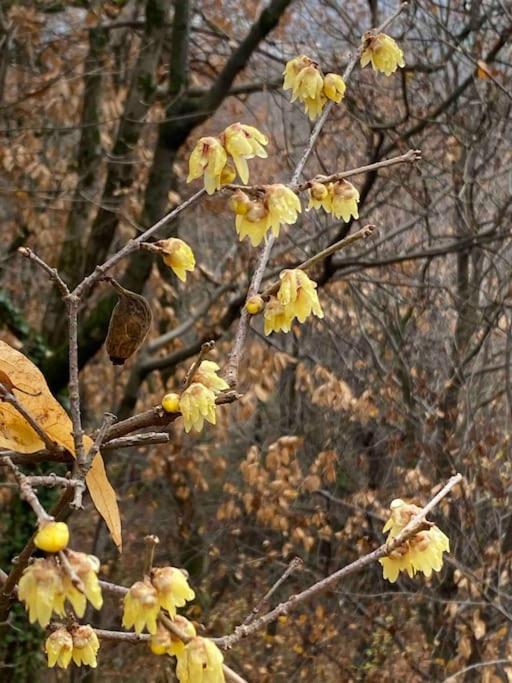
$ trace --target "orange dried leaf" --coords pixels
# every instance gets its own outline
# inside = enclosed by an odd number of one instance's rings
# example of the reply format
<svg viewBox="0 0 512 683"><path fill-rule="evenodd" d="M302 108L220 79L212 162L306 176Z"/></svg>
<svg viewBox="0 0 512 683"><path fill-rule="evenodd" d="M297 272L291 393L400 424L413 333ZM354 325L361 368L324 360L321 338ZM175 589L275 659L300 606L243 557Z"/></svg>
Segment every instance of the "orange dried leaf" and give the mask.
<svg viewBox="0 0 512 683"><path fill-rule="evenodd" d="M75 456L71 420L61 405L52 395L41 371L24 355L4 342L0 340L0 378L8 378L7 388L12 391L20 403L54 442ZM115 492L108 480L102 457L99 453L93 461L92 466L86 478L86 482L94 505L105 521L115 543L121 549L122 544L120 515ZM13 406L5 402L0 402L0 448L10 449L20 453L31 453L44 449L45 445L37 434ZM84 436L84 447L89 450L93 442L89 437Z"/></svg>

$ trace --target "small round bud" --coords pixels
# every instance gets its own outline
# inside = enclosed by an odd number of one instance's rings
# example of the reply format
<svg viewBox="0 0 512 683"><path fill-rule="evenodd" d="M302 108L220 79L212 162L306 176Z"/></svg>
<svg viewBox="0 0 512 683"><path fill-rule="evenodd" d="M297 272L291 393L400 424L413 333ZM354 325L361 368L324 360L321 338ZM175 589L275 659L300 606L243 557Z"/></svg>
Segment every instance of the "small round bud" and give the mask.
<svg viewBox="0 0 512 683"><path fill-rule="evenodd" d="M180 396L176 393L169 393L164 396L161 403L163 409L167 412L172 413L176 413L180 412Z"/></svg>
<svg viewBox="0 0 512 683"><path fill-rule="evenodd" d="M310 189L310 193L312 198L318 201L320 201L326 198L328 194L328 189L323 183L313 182Z"/></svg>
<svg viewBox="0 0 512 683"><path fill-rule="evenodd" d="M264 301L260 295L254 295L247 299L245 306L249 314L254 315L258 314L263 310L264 306Z"/></svg>
<svg viewBox="0 0 512 683"><path fill-rule="evenodd" d="M230 198L229 205L232 211L237 215L244 215L248 212L251 205L251 202L248 196L241 190L237 190Z"/></svg>
<svg viewBox="0 0 512 683"><path fill-rule="evenodd" d="M66 548L69 541L69 530L67 525L63 522L48 522L39 529L34 539L34 544L41 550L52 553L56 553Z"/></svg>

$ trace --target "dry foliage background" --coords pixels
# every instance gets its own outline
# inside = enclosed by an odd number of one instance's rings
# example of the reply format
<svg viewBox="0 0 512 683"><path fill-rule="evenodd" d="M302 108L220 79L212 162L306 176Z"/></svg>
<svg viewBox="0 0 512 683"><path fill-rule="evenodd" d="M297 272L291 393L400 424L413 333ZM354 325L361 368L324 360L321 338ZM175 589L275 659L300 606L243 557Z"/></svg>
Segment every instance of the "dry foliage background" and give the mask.
<svg viewBox="0 0 512 683"><path fill-rule="evenodd" d="M109 453L107 465L122 509L125 550L120 557L91 507L71 523L78 547L101 556L103 575L126 585L139 578L145 533L160 536L157 558L187 568L199 598L187 616L205 622L209 634L225 634L243 619L296 554L306 563L279 591L279 600L382 543L382 519L392 497L423 501L455 470L463 472L466 485L437 509L437 522L450 538L453 550L442 572L430 580L401 578L394 586L383 581L378 564L236 647L229 660L250 681L474 681L512 681L510 630L512 622L511 423L512 419L510 274L512 197L511 60L512 6L508 0L417 1L391 30L405 51L406 68L389 78L356 69L343 104L329 117L306 175L350 168L419 148L424 161L358 176L361 220L377 224L379 236L325 261L315 273L326 318L265 339L256 323L242 367L240 402L220 408L219 424L194 437L174 423L169 444ZM363 32L397 7L380 0L274 0L269 4L229 0L73 2L3 2L0 17L0 213L2 238L0 308L0 337L33 358L66 406L67 340L62 307L44 274L15 254L18 247L27 244L75 284L106 256L193 191L185 183L188 154L199 135L217 133L235 120L253 124L270 135L269 159L252 161L252 178L264 182L287 178L310 132L310 122L280 89L283 63L300 52L318 58L325 70L340 72ZM106 408L123 418L159 402L166 388L177 387L205 339L216 338L215 359L223 365L257 252L238 240L223 196L214 196L187 211L171 230L192 245L200 266L183 286L152 255L137 252L114 273L127 287L146 294L155 315L149 342L122 372L115 373L102 346L115 296L101 284L80 319L81 384L87 429L97 427ZM143 646L103 645L98 672L47 673L38 631L28 628L21 608L0 643L4 681L173 681L172 666ZM272 276L349 233L352 228L312 211L280 239L269 266ZM33 518L12 488L0 487L0 567L9 562L33 529ZM119 613L115 605L91 616L102 629L118 626ZM30 472L56 471L56 465L32 465Z"/></svg>

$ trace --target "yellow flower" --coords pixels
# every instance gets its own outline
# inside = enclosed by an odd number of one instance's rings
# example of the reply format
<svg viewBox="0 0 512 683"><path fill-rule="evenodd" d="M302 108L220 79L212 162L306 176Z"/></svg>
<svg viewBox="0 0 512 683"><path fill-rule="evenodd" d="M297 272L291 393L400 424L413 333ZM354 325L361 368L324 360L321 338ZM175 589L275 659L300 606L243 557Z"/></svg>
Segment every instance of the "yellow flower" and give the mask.
<svg viewBox="0 0 512 683"><path fill-rule="evenodd" d="M248 210L245 214L237 213L235 221L235 226L241 242L245 237L249 237L252 246L258 246L263 240L269 227L269 214L268 209L262 201L257 200L250 202Z"/></svg>
<svg viewBox="0 0 512 683"><path fill-rule="evenodd" d="M305 272L299 269L286 269L280 275L281 282L277 297L279 301L284 307L286 312L291 318L296 317L302 323L312 314L323 319L323 312L321 308L316 290L317 284L309 278Z"/></svg>
<svg viewBox="0 0 512 683"><path fill-rule="evenodd" d="M215 394L201 383L194 382L181 394L180 401L180 410L183 416L184 421L185 431L189 432L193 429L199 432L203 428L204 420L216 425L216 417Z"/></svg>
<svg viewBox="0 0 512 683"><path fill-rule="evenodd" d="M180 411L180 402L179 404L180 399L179 394L171 392L165 395L161 403L162 406L165 411L171 413L176 413Z"/></svg>
<svg viewBox="0 0 512 683"><path fill-rule="evenodd" d="M152 652L157 655L161 655L166 654L176 656L181 656L185 648L185 643L163 626L159 623L157 631L150 639L150 647ZM184 617L180 615L176 615L172 622L187 636L190 638L196 637L196 631L194 625Z"/></svg>
<svg viewBox="0 0 512 683"><path fill-rule="evenodd" d="M287 62L283 73L284 77L283 89L286 90L292 89L292 91L295 91L298 74L305 68L315 63L311 59L304 55L301 55L292 59Z"/></svg>
<svg viewBox="0 0 512 683"><path fill-rule="evenodd" d="M186 271L193 271L195 266L195 258L192 250L189 245L179 238L168 238L170 239L157 241L154 246L160 250L163 256L164 263L169 266L180 280L186 282Z"/></svg>
<svg viewBox="0 0 512 683"><path fill-rule="evenodd" d="M264 303L263 298L259 295L253 295L246 300L245 308L250 315L255 315L261 312L264 307Z"/></svg>
<svg viewBox="0 0 512 683"><path fill-rule="evenodd" d="M274 184L265 187L265 192L261 199L246 202L240 196L231 204L237 214L235 224L240 240L248 236L253 246L258 246L263 240L268 230L272 231L277 238L282 224L291 224L295 223L301 208L299 197L287 186L280 184Z"/></svg>
<svg viewBox="0 0 512 683"><path fill-rule="evenodd" d="M66 628L62 627L53 632L47 639L45 643L45 652L47 653L48 667L52 669L56 665L64 669L68 667L71 661L73 646L73 640L71 635Z"/></svg>
<svg viewBox="0 0 512 683"><path fill-rule="evenodd" d="M227 162L227 157L226 152L220 141L214 137L203 137L198 140L189 158L189 173L186 181L189 182L204 175L204 185L208 194L212 194L221 187L221 179L222 173Z"/></svg>
<svg viewBox="0 0 512 683"><path fill-rule="evenodd" d="M100 567L99 559L95 556L69 550L67 553L68 560L72 568L78 577L82 582L84 593L75 587L67 574L63 573L63 598L67 598L72 605L77 616L82 617L85 613L87 599L92 604L95 609L100 610L103 604L103 598L97 574Z"/></svg>
<svg viewBox="0 0 512 683"><path fill-rule="evenodd" d="M170 567L155 568L151 573L151 580L153 585L156 590L160 606L168 611L171 617L176 617L176 607L182 607L189 601L195 598L195 593L190 587L186 577L178 568Z"/></svg>
<svg viewBox="0 0 512 683"><path fill-rule="evenodd" d="M346 85L343 79L339 74L330 73L325 76L323 86L323 94L329 99L337 103L341 102L344 96L346 89Z"/></svg>
<svg viewBox="0 0 512 683"><path fill-rule="evenodd" d="M264 314L264 332L267 336L272 332L277 332L281 331L285 332L289 332L291 328L291 324L293 320L293 315L290 315L285 306L274 297L271 296L265 307Z"/></svg>
<svg viewBox="0 0 512 683"><path fill-rule="evenodd" d="M124 607L122 624L124 628L128 629L134 626L136 634L140 634L145 627L151 635L157 631L157 618L160 610L160 606L157 591L153 585L147 580L137 582L131 586L124 599Z"/></svg>
<svg viewBox="0 0 512 683"><path fill-rule="evenodd" d="M405 67L403 52L393 39L387 35L382 33L374 35L370 32L363 36L365 47L362 53L360 62L362 67L364 67L371 62L372 66L375 71L379 71L389 76L396 71L397 67Z"/></svg>
<svg viewBox="0 0 512 683"><path fill-rule="evenodd" d="M332 198L329 189L325 184L318 182L313 182L309 190L309 201L307 210L322 208L328 213L330 213L332 208Z"/></svg>
<svg viewBox="0 0 512 683"><path fill-rule="evenodd" d="M320 114L326 102L326 98L323 91L324 83L323 78L316 62L304 55L302 55L289 61L286 65L284 72L285 79L283 85L284 90L292 90L291 103L298 99L304 104L306 112L311 120L315 120Z"/></svg>
<svg viewBox="0 0 512 683"><path fill-rule="evenodd" d="M182 653L178 656L176 672L178 679L180 683L224 683L225 679L222 666L223 662L223 657L221 652L211 640L199 637L194 637L185 647Z"/></svg>
<svg viewBox="0 0 512 683"><path fill-rule="evenodd" d="M78 666L84 664L96 669L97 663L96 656L100 646L98 638L91 626L87 625L82 625L73 629L72 634L73 645L72 656L74 663Z"/></svg>
<svg viewBox="0 0 512 683"><path fill-rule="evenodd" d="M351 183L345 180L341 180L332 184L331 195L332 215L337 218L341 217L344 222L349 222L351 215L356 219L359 217L358 212L359 192Z"/></svg>
<svg viewBox="0 0 512 683"><path fill-rule="evenodd" d="M194 375L194 381L202 384L216 394L222 391L229 389L229 386L227 382L217 374L220 369L218 364L212 361L207 360L203 360Z"/></svg>
<svg viewBox="0 0 512 683"><path fill-rule="evenodd" d="M69 541L69 527L63 522L52 522L54 521L46 523L40 527L34 539L34 543L36 547L47 552L56 553L66 548Z"/></svg>
<svg viewBox="0 0 512 683"><path fill-rule="evenodd" d="M418 572L422 572L429 578L433 571L439 571L442 567L444 552L449 552L449 539L437 526L433 525L427 530L420 531L385 557L378 559L382 566L384 578L393 583L397 580L400 571L406 571L411 578ZM391 502L391 516L384 527L384 532L389 531L387 542L391 541L421 509L415 505L407 504L402 499L397 499Z"/></svg>
<svg viewBox="0 0 512 683"><path fill-rule="evenodd" d="M267 152L263 147L268 144L268 138L253 126L239 123L234 123L225 129L221 136L226 151L232 158L239 176L245 185L249 179L249 172L247 160L256 157L267 158Z"/></svg>
<svg viewBox="0 0 512 683"><path fill-rule="evenodd" d="M61 574L52 557L45 559L37 559L25 569L18 585L18 597L24 603L29 613L29 619L30 623L38 622L43 628L47 626L54 611L61 616L65 613L62 596L63 588Z"/></svg>
<svg viewBox="0 0 512 683"><path fill-rule="evenodd" d="M265 203L268 208L268 226L277 238L281 224L294 224L297 220L298 215L301 211L301 205L299 197L289 188L281 184L275 184L266 187L265 194Z"/></svg>

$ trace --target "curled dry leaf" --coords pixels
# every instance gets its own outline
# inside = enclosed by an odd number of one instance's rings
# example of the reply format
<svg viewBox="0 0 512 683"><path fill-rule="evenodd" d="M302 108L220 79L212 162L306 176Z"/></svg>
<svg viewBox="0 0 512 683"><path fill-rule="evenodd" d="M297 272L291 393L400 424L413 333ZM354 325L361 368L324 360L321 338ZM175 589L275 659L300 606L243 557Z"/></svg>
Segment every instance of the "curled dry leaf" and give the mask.
<svg viewBox="0 0 512 683"><path fill-rule="evenodd" d="M4 342L0 340L0 379L1 383L14 394L19 402L54 442L75 456L71 420L61 405L51 394L43 374L27 357ZM115 543L120 549L122 544L120 515L115 492L108 480L101 454L97 454L86 477L87 486L96 509L105 521ZM32 453L44 449L45 445L34 430L11 404L4 401L0 403L0 447L22 453ZM84 445L87 451L94 444L89 437L84 436Z"/></svg>

